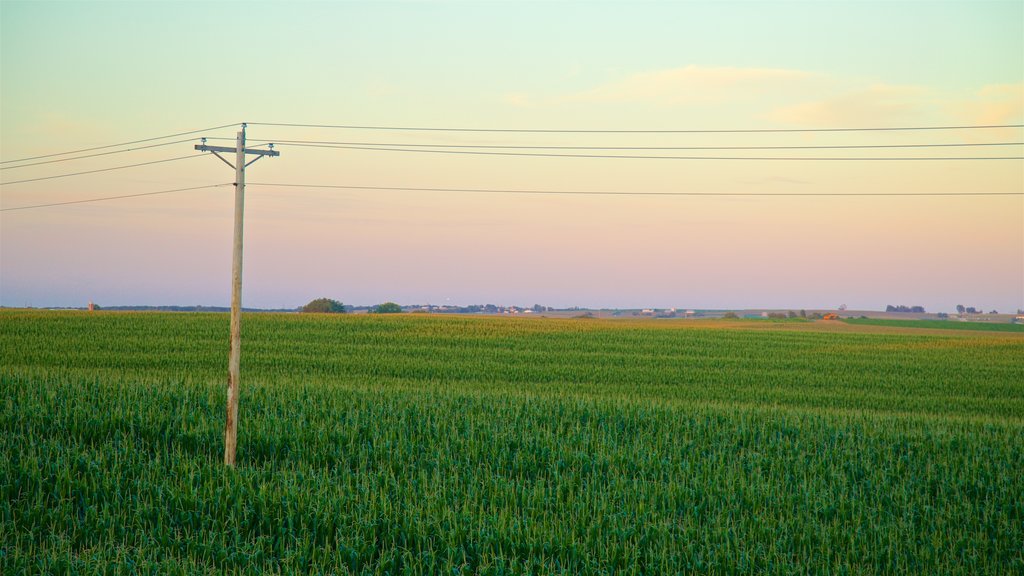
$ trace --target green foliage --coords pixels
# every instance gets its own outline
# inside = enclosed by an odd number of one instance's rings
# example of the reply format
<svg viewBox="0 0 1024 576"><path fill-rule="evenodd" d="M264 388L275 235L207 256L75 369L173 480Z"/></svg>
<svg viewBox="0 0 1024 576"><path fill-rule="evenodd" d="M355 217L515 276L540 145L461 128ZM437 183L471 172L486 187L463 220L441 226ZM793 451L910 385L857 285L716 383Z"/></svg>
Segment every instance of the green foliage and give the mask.
<svg viewBox="0 0 1024 576"><path fill-rule="evenodd" d="M311 301L306 305L301 308L301 312L308 313L344 313L345 311L344 305L340 302L332 299L324 298L320 298Z"/></svg>
<svg viewBox="0 0 1024 576"><path fill-rule="evenodd" d="M397 313L401 313L402 309L400 305L393 302L386 302L376 306L372 310L373 313L384 314Z"/></svg>
<svg viewBox="0 0 1024 576"><path fill-rule="evenodd" d="M830 573L1007 574L1024 572L1020 543L1024 540L1024 339L1012 334L952 335L861 334L731 326L720 329L659 322L356 315L245 315L237 470L222 466L226 314L2 312L0 320L0 573L165 573L518 574Z"/></svg>
<svg viewBox="0 0 1024 576"><path fill-rule="evenodd" d="M1013 332L1024 333L1024 325L1007 322L971 322L952 320L916 320L861 318L857 319L849 319L843 320L851 324L888 326L912 328L936 328L958 330L1004 332Z"/></svg>

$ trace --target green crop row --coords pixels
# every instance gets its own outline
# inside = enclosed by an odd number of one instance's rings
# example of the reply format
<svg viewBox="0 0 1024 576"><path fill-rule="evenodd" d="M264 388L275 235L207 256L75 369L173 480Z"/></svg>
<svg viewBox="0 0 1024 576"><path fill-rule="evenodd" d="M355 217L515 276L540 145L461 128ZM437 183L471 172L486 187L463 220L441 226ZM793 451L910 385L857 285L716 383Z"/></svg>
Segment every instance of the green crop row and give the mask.
<svg viewBox="0 0 1024 576"><path fill-rule="evenodd" d="M396 316L248 315L244 322L238 469L222 467L227 320L226 315L2 312L0 327L0 573L645 574L852 574L909 573L1005 574L1024 571L1024 339L1012 336L952 337L722 329L650 322Z"/></svg>
<svg viewBox="0 0 1024 576"><path fill-rule="evenodd" d="M980 331L1009 332L1024 333L1024 324L1003 322L981 322L954 320L935 320L860 318L850 318L842 321L850 324L888 326L910 328L923 328Z"/></svg>

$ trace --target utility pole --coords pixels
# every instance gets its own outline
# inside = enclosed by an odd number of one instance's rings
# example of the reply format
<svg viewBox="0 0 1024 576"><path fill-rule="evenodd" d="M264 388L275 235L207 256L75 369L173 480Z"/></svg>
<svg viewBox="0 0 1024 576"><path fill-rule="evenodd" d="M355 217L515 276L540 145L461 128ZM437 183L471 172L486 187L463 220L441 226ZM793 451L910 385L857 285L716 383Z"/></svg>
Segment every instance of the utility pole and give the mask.
<svg viewBox="0 0 1024 576"><path fill-rule="evenodd" d="M224 462L226 466L234 467L236 454L240 359L241 297L242 273L243 223L245 180L245 168L254 162L265 156L279 156L279 152L273 150L273 143L268 150L246 149L246 126L244 122L237 135L235 148L206 145L206 139L202 138L202 144L194 146L196 150L211 152L221 160L236 170L235 190L234 227L232 262L232 294L230 324L230 345L228 369L227 404L225 435L225 453ZM219 152L235 152L235 163L228 162ZM246 162L246 153L256 156L250 161Z"/></svg>

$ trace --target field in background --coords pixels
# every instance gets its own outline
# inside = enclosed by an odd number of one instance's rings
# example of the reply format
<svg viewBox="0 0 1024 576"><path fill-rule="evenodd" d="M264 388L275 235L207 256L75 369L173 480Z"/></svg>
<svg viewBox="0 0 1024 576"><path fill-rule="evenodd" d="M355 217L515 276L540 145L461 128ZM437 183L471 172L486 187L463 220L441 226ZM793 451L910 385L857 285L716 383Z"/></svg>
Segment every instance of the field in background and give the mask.
<svg viewBox="0 0 1024 576"><path fill-rule="evenodd" d="M371 574L646 574L700 571L716 573L1013 573L1024 569L1024 338L1012 333L860 333L889 328L832 323L679 322L393 316L249 315L244 320L238 470L221 467L228 316L219 314L95 313L3 311L0 319L0 572L220 573L226 570Z"/></svg>
<svg viewBox="0 0 1024 576"><path fill-rule="evenodd" d="M1019 333L1024 334L1024 324L996 322L968 322L956 320L908 320L863 318L855 319L851 318L843 321L856 325L869 325L933 329L969 330Z"/></svg>

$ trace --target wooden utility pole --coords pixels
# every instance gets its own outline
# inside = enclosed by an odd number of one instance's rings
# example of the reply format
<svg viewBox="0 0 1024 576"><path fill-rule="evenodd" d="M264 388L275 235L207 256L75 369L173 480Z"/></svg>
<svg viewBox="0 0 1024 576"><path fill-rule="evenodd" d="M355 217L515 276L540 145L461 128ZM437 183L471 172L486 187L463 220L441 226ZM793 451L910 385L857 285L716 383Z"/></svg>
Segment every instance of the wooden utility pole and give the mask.
<svg viewBox="0 0 1024 576"><path fill-rule="evenodd" d="M211 152L236 170L233 244L232 261L232 292L230 326L230 346L228 368L227 407L225 434L225 465L233 467L235 463L237 440L238 405L240 369L241 302L245 174L245 168L264 156L279 156L279 152L273 150L273 143L268 150L246 149L246 126L243 122L242 129L237 134L236 147L209 146L204 143L195 146L196 150ZM231 164L219 152L235 152L235 163ZM256 157L247 163L246 154L252 154Z"/></svg>

